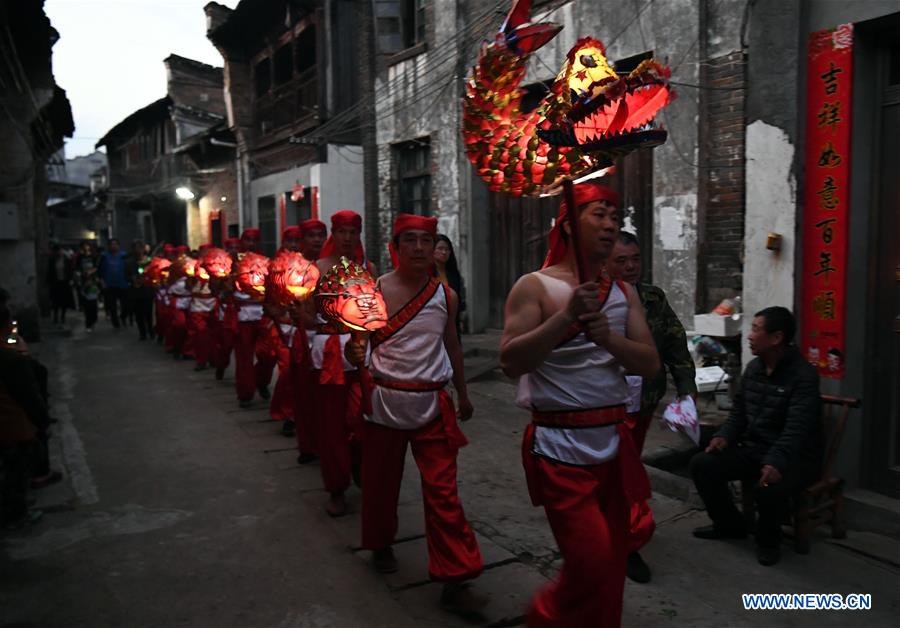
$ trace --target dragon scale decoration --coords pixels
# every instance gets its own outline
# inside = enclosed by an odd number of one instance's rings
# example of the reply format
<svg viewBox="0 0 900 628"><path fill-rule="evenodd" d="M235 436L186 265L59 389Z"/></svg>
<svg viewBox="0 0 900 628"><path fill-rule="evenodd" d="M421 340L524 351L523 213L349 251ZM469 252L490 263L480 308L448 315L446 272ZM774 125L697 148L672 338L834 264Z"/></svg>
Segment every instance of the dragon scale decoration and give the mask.
<svg viewBox="0 0 900 628"><path fill-rule="evenodd" d="M525 113L521 107L525 90L520 87L530 54L555 37L563 27L555 23L530 23L531 0L515 0L494 41L482 47L478 60L466 85L463 113L463 134L467 154L481 178L487 182L491 191L508 193L514 196L542 194L557 189L564 179L581 176L611 165L615 158L639 148L659 145L666 140L667 132L655 125L654 116L675 97L668 83L671 70L652 59L645 59L628 75L619 75L607 61L605 45L598 40L587 37L577 41L542 101L534 110Z"/></svg>

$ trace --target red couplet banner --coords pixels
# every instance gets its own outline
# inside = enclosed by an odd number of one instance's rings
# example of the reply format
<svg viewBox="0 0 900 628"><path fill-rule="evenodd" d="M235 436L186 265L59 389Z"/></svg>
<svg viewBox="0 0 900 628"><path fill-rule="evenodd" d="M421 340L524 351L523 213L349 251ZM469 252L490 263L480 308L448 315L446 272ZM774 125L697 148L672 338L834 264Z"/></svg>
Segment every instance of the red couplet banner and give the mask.
<svg viewBox="0 0 900 628"><path fill-rule="evenodd" d="M838 379L843 378L845 365L845 323L847 248L849 221L853 24L844 24L835 28L811 33L808 45L804 209L802 250L803 256L801 306L801 347L808 361L818 368L821 376Z"/></svg>

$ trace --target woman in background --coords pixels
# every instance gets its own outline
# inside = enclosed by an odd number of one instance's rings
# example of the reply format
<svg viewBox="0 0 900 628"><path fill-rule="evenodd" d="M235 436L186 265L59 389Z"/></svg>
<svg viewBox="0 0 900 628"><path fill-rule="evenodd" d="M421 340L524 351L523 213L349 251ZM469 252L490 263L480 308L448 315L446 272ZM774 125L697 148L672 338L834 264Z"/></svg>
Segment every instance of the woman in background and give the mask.
<svg viewBox="0 0 900 628"><path fill-rule="evenodd" d="M459 303L456 320L456 325L459 338L462 339L462 315L466 308L465 293L462 277L459 270L452 243L446 235L438 234L435 247L434 258L437 275L443 283L447 284L458 295Z"/></svg>

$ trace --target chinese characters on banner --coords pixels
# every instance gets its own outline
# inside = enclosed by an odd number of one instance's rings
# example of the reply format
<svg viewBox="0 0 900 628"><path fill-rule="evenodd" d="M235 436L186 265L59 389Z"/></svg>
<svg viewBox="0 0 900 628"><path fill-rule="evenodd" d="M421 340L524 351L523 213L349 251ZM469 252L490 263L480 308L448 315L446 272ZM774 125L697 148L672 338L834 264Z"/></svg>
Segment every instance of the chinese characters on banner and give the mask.
<svg viewBox="0 0 900 628"><path fill-rule="evenodd" d="M845 303L849 207L853 24L844 24L836 28L811 33L808 48L805 173L801 321L801 348L808 361L816 366L823 377L842 378L844 373L845 345Z"/></svg>

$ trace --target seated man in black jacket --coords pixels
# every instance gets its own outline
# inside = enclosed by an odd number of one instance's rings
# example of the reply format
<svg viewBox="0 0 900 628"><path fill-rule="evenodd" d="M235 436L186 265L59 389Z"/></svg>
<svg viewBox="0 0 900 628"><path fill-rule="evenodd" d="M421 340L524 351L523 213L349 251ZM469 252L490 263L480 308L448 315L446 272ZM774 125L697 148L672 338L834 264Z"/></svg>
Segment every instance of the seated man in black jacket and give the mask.
<svg viewBox="0 0 900 628"><path fill-rule="evenodd" d="M734 504L727 482L733 480L750 480L754 482L759 517L756 536L759 562L766 566L776 564L780 557L781 523L786 513L790 497L815 481L820 471L822 451L819 380L816 369L806 362L792 343L796 327L795 319L788 309L781 307L769 307L755 314L748 343L756 358L747 365L728 420L712 439L705 451L695 455L690 464L693 480L714 524L694 530L694 536L704 539L743 538L747 533L744 519Z"/></svg>

